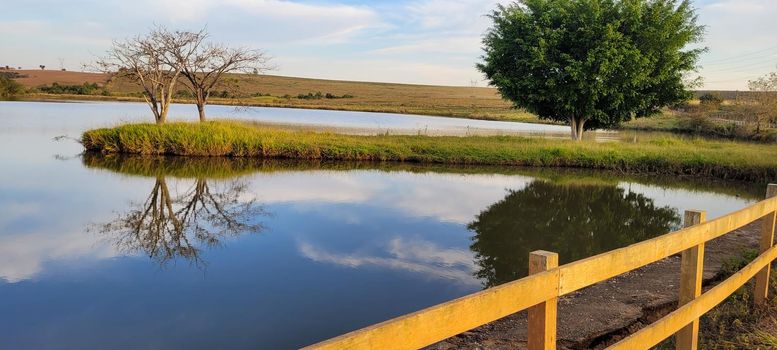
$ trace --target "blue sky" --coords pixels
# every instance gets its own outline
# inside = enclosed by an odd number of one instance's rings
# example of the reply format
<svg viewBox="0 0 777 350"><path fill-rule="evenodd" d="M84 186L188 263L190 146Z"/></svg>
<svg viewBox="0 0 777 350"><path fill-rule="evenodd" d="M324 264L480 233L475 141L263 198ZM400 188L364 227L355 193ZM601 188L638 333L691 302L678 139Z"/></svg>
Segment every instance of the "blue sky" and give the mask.
<svg viewBox="0 0 777 350"><path fill-rule="evenodd" d="M272 57L277 70L270 74L336 79L453 85L487 84L473 66L480 57L480 37L490 24L485 16L499 0L339 1L217 0L0 0L0 64L30 68L43 64L57 69L62 59L66 68L76 70L105 51L112 39L128 37L143 31L156 23L179 29L196 29L206 25L215 40L233 44L265 49ZM710 50L701 61L705 87L712 89L746 89L747 80L777 69L777 5L774 0L699 0L694 3L699 8L700 21L708 26L705 44Z"/></svg>

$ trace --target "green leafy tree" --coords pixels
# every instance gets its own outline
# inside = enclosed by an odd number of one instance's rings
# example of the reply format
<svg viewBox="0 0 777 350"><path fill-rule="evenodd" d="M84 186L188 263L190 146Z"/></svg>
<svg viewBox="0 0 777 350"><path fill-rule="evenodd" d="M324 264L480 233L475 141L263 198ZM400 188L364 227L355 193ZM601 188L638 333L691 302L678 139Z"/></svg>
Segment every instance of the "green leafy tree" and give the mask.
<svg viewBox="0 0 777 350"><path fill-rule="evenodd" d="M511 5L498 7L490 16L494 23L483 39L485 53L478 67L506 99L544 119L570 123L573 139L580 140L584 130L613 127L624 121L655 114L663 107L681 102L690 98L688 75L695 70L698 56L707 49L687 47L702 40L704 27L697 24L697 16L689 1L665 0L522 0Z"/></svg>

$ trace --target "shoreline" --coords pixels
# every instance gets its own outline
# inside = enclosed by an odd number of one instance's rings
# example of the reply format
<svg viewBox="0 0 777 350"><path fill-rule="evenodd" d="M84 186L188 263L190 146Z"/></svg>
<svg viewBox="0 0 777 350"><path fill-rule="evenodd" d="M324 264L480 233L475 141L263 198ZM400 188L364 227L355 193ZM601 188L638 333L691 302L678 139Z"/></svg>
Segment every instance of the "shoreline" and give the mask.
<svg viewBox="0 0 777 350"><path fill-rule="evenodd" d="M82 143L87 151L122 154L195 156L204 157L243 157L320 160L402 162L412 163L580 168L611 170L628 173L680 175L760 182L772 181L777 178L777 149L764 145L720 141L692 140L665 137L634 143L607 143L579 142L511 136L423 136L389 135L360 136L306 131L292 131L231 121L215 121L204 123L169 123L163 126L151 124L132 124L86 131L82 136Z"/></svg>

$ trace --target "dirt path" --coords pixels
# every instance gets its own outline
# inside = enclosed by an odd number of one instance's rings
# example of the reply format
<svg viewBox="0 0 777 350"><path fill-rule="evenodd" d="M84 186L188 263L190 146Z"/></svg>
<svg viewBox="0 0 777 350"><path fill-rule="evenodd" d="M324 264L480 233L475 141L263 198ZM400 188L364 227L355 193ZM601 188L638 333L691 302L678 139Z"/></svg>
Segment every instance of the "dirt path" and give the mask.
<svg viewBox="0 0 777 350"><path fill-rule="evenodd" d="M679 280L680 256L673 256L655 263L565 296L559 300L558 321L558 349L600 349L656 320L676 308ZM429 349L526 349L526 312L520 312L431 346ZM707 243L705 256L704 285L708 288L717 282L722 263L728 259L740 256L745 249L757 247L761 225L758 221Z"/></svg>

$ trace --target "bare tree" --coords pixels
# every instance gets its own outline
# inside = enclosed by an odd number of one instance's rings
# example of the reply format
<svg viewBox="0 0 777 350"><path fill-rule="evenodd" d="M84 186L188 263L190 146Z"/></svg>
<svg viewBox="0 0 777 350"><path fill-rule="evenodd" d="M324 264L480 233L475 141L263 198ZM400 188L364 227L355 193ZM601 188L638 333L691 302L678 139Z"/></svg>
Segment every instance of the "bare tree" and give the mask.
<svg viewBox="0 0 777 350"><path fill-rule="evenodd" d="M39 67L41 70L45 70L45 67L47 66L43 65L39 65Z"/></svg>
<svg viewBox="0 0 777 350"><path fill-rule="evenodd" d="M191 91L198 109L200 121L206 121L205 108L212 90L221 83L225 74L238 72L256 74L270 69L268 56L263 51L240 47L228 47L222 44L202 42L209 36L204 29L196 33L199 40L184 46L169 45L169 54L175 61L170 63L180 65L184 85Z"/></svg>
<svg viewBox="0 0 777 350"><path fill-rule="evenodd" d="M187 47L200 40L198 33L184 32L172 32L161 26L157 26L147 34L121 41L115 41L102 59L98 60L97 65L98 70L128 79L140 85L143 90L143 96L153 113L157 124L164 124L175 92L175 88L181 73L181 66L169 57L173 49Z"/></svg>
<svg viewBox="0 0 777 350"><path fill-rule="evenodd" d="M756 132L760 132L763 123L768 127L772 123L777 121L777 73L773 72L754 80L748 82L749 89L752 93L747 95L751 101L747 101L752 108L756 125Z"/></svg>

